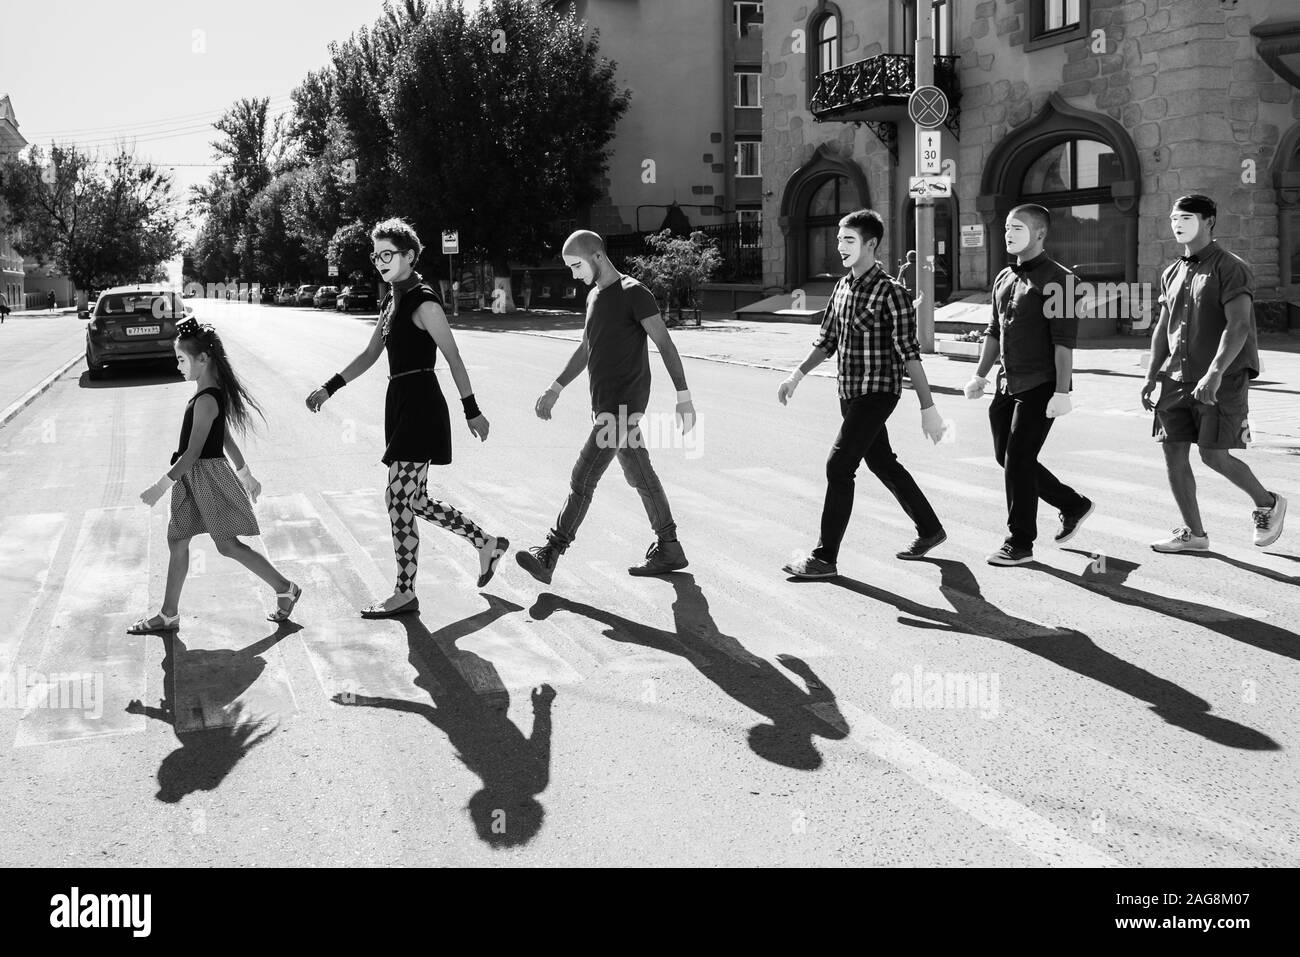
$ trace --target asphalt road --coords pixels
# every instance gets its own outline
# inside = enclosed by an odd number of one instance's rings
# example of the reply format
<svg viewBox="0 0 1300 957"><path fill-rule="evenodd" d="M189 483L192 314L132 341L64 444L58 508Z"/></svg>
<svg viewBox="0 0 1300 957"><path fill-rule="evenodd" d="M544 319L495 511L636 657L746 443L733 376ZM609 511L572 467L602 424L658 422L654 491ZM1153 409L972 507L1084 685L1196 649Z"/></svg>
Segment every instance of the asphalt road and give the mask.
<svg viewBox="0 0 1300 957"><path fill-rule="evenodd" d="M1159 556L1145 546L1177 521L1146 419L1120 410L1068 416L1054 427L1043 461L1100 505L1074 543L1051 547L1056 516L1042 509L1037 563L1005 570L982 561L1003 537L1004 498L981 403L939 395L957 439L933 447L922 438L914 393L906 392L890 426L894 447L932 499L951 537L928 561L907 564L891 556L912 537L906 517L864 468L837 580L795 584L778 571L791 552L815 543L826 453L839 419L832 380L810 376L787 408L774 401L780 372L687 359L700 420L698 443L653 451L691 563L687 572L651 580L626 575L653 539L637 496L613 466L551 587L540 587L509 561L484 591L475 590L476 555L462 539L424 525L419 618L363 622L355 610L392 587L393 563L382 494L383 368L344 389L313 417L302 399L364 346L370 322L352 316L197 302L200 316L216 322L269 423L243 445L263 488L260 548L306 591L290 628L265 622L271 590L198 538L176 641L124 635L126 624L158 606L166 573L165 503L150 511L137 497L165 469L192 386L168 374L119 376L91 384L79 365L0 431L0 676L10 683L0 716L0 863L53 865L640 864L1112 866L1297 865L1297 811L1300 525L1265 553L1251 546L1250 503L1224 480L1200 468L1201 502L1215 554ZM565 392L550 423L536 420L531 405L564 365L570 341L465 329L457 335L492 435L481 445L456 421L455 464L434 471L430 491L520 547L540 543L562 500L587 425L584 379ZM1300 499L1295 456L1257 449L1243 453L1267 486ZM672 384L655 356L652 411L672 410ZM156 710L166 680L175 716Z"/></svg>

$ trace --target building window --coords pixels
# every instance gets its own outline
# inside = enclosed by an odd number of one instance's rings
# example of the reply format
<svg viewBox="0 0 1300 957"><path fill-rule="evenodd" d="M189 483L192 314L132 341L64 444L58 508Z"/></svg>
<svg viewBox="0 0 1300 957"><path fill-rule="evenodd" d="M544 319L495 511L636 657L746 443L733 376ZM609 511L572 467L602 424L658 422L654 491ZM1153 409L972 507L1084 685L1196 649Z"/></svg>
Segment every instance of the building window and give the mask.
<svg viewBox="0 0 1300 957"><path fill-rule="evenodd" d="M932 4L934 13L933 26L933 51L935 56L952 56L952 4L945 0L938 0Z"/></svg>
<svg viewBox="0 0 1300 957"><path fill-rule="evenodd" d="M761 37L763 20L763 2L736 2L733 6L738 38L755 37Z"/></svg>
<svg viewBox="0 0 1300 957"><path fill-rule="evenodd" d="M846 177L834 176L826 179L809 199L805 222L808 257L807 273L810 278L837 278L843 274L843 266L838 253L838 238L839 220L853 209L850 199L850 185Z"/></svg>
<svg viewBox="0 0 1300 957"><path fill-rule="evenodd" d="M1047 242L1047 252L1087 281L1123 281L1126 277L1121 245L1115 237L1124 235L1124 218L1111 200L1111 184L1123 179L1120 158L1106 143L1087 139L1073 139L1049 148L1030 164L1023 177L1018 200L1023 203L1038 203L1052 212L1052 223Z"/></svg>
<svg viewBox="0 0 1300 957"><path fill-rule="evenodd" d="M740 230L740 236L739 245L743 248L757 248L762 246L761 229L761 209L738 209L737 213Z"/></svg>
<svg viewBox="0 0 1300 957"><path fill-rule="evenodd" d="M838 68L840 64L840 39L838 25L839 21L837 15L831 14L822 18L816 27L818 73L824 73Z"/></svg>
<svg viewBox="0 0 1300 957"><path fill-rule="evenodd" d="M761 177L760 146L761 142L757 140L743 140L736 143L736 169L735 176L740 177Z"/></svg>
<svg viewBox="0 0 1300 957"><path fill-rule="evenodd" d="M1029 24L1028 41L1025 45L1026 51L1062 43L1085 36L1088 19L1088 0L1032 0L1028 5Z"/></svg>
<svg viewBox="0 0 1300 957"><path fill-rule="evenodd" d="M761 108L759 82L760 74L756 72L750 72L736 71L735 106L739 108Z"/></svg>

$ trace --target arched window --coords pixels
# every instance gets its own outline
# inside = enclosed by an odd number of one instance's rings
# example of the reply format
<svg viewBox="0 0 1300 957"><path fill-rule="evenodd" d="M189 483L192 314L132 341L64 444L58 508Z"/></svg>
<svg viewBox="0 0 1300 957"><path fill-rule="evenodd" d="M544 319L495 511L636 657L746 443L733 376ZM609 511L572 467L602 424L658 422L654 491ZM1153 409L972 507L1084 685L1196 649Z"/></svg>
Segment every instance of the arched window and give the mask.
<svg viewBox="0 0 1300 957"><path fill-rule="evenodd" d="M809 199L805 222L805 230L808 254L807 265L808 277L813 279L842 276L844 271L837 249L837 239L839 220L854 209L851 186L845 176L831 176L819 185Z"/></svg>
<svg viewBox="0 0 1300 957"><path fill-rule="evenodd" d="M840 67L840 48L839 19L836 14L831 13L823 16L816 25L817 73L821 74Z"/></svg>
<svg viewBox="0 0 1300 957"><path fill-rule="evenodd" d="M1116 237L1124 234L1125 217L1111 201L1111 185L1123 178L1119 157L1108 144L1096 140L1079 138L1060 142L1048 148L1030 162L1021 179L1017 202L1041 204L1052 212L1052 225L1045 248L1050 255L1089 281L1121 281L1125 279L1125 264L1122 246L1116 243Z"/></svg>

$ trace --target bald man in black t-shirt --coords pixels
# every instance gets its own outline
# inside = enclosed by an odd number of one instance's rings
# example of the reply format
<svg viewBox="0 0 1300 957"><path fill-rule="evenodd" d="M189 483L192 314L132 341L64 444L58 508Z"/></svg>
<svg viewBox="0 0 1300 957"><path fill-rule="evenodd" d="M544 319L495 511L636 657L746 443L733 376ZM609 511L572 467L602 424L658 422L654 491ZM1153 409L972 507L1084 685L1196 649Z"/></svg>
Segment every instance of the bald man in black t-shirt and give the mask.
<svg viewBox="0 0 1300 957"><path fill-rule="evenodd" d="M595 286L588 297L583 339L554 384L536 401L535 412L547 421L560 393L585 367L589 375L594 425L572 473L570 492L544 545L517 552L517 562L537 580L548 585L559 557L572 543L591 501L595 487L612 460L617 456L629 483L638 491L656 537L642 564L628 569L631 575L656 575L685 568L688 563L676 534L676 528L664 490L652 466L638 423L648 404L651 382L647 340L654 340L677 390L677 416L684 433L694 428L695 416L681 361L651 292L634 278L620 274L607 257L602 239L595 233L581 229L568 237L561 254L575 279Z"/></svg>

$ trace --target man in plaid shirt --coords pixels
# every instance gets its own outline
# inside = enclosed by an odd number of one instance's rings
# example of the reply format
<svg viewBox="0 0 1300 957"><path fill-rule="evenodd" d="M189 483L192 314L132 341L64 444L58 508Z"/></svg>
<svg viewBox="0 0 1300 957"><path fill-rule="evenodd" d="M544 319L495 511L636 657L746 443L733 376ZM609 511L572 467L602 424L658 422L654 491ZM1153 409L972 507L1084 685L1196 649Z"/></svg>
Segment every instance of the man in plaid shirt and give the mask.
<svg viewBox="0 0 1300 957"><path fill-rule="evenodd" d="M824 360L838 353L838 391L843 422L826 464L827 485L819 542L811 554L791 561L782 570L798 579L836 576L838 551L851 516L856 469L862 460L893 495L916 526L917 538L896 556L901 559L920 559L947 536L931 505L889 445L886 422L900 399L904 374L909 377L921 403L923 433L936 443L942 439L946 427L933 402L921 361L913 303L908 289L890 277L875 258L885 229L879 215L871 210L858 210L839 222L838 249L843 265L851 271L837 283L824 314L820 332L806 360L778 387L778 400L784 405L802 378Z"/></svg>

